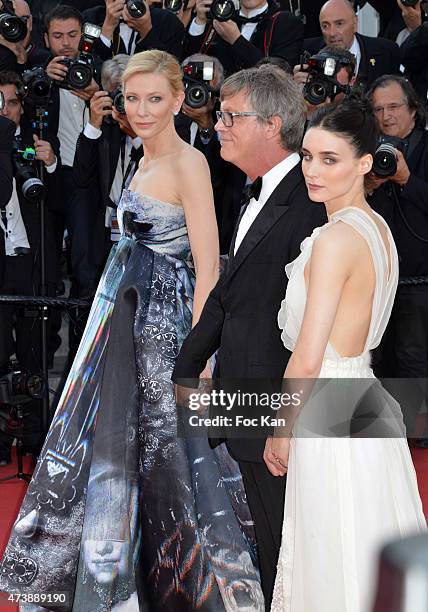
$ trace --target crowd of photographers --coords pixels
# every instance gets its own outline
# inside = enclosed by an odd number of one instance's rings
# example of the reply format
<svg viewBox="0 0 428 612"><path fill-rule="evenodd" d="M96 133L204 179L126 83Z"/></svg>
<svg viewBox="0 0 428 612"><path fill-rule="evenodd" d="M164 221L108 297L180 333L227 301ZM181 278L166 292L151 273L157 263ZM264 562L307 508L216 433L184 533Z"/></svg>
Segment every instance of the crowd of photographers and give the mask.
<svg viewBox="0 0 428 612"><path fill-rule="evenodd" d="M426 379L428 368L428 159L426 120L428 77L428 3L417 0L368 1L379 13L382 37L359 35L356 10L367 3L344 0L107 0L58 1L51 0L0 0L0 295L57 296L64 292L64 277L71 279L70 297L91 301L112 243L118 240L116 209L123 188L127 187L143 154L142 144L127 121L120 81L130 55L150 48L164 49L181 60L187 97L176 119L176 128L181 137L203 152L210 165L222 254L227 255L247 177L237 168L221 159L219 141L214 130L219 90L225 77L238 70L271 61L294 75L306 99L308 118L320 104L338 104L356 88L367 94L379 124L381 136L368 186L369 201L389 222L398 246L401 278L415 279L400 287L384 346L375 357L379 375ZM38 309L0 302L0 431L8 428L5 407L17 396L29 396L31 375L40 372L40 314ZM24 440L27 450L36 453L40 443L40 399L31 399ZM88 312L88 305L69 309L69 364L75 354ZM50 363L60 342L61 313L53 309L49 316L47 348ZM10 437L0 432L0 464L10 461ZM17 360L21 374L10 375L12 355ZM425 394L426 389L420 387L413 418Z"/></svg>

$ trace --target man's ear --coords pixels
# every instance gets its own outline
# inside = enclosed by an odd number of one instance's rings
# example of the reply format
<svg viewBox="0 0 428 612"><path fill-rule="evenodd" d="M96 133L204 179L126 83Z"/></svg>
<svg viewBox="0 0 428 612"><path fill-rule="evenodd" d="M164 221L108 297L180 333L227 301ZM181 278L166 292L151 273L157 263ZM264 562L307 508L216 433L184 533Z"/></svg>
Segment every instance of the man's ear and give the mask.
<svg viewBox="0 0 428 612"><path fill-rule="evenodd" d="M269 139L270 138L275 138L278 134L279 136L282 126L282 121L280 117L276 115L275 115L271 117L266 121L267 127L267 131Z"/></svg>

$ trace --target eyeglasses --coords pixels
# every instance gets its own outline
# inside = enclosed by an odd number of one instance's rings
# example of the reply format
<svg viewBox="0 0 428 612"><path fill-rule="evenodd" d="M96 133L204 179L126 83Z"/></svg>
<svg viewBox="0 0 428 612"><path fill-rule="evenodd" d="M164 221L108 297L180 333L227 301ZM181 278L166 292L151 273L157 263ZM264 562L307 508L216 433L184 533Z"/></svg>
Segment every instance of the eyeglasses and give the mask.
<svg viewBox="0 0 428 612"><path fill-rule="evenodd" d="M258 116L258 112L236 112L220 111L216 111L216 115L217 119L222 121L225 127L232 127L234 123L234 117L243 117Z"/></svg>
<svg viewBox="0 0 428 612"><path fill-rule="evenodd" d="M394 103L383 106L385 107L380 106L372 108L375 115L379 115L383 113L386 110L393 113L397 112L400 108L407 105L404 101L403 103Z"/></svg>

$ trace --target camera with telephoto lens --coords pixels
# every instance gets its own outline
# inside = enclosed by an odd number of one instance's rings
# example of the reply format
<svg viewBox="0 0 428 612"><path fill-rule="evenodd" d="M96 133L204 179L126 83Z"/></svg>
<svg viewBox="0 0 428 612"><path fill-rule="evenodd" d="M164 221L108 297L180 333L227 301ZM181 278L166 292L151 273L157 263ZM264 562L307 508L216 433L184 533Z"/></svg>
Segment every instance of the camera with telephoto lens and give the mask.
<svg viewBox="0 0 428 612"><path fill-rule="evenodd" d="M377 148L373 160L372 172L379 178L386 178L395 175L397 171L397 161L396 150L401 151L405 158L408 147L408 141L392 136L381 135L379 139Z"/></svg>
<svg viewBox="0 0 428 612"><path fill-rule="evenodd" d="M409 7L415 7L418 3L419 0L401 0L401 2L404 6Z"/></svg>
<svg viewBox="0 0 428 612"><path fill-rule="evenodd" d="M44 385L43 378L37 374L33 374L28 371L16 369L10 372L0 378L0 405L6 405L29 400L30 399L40 399L43 397Z"/></svg>
<svg viewBox="0 0 428 612"><path fill-rule="evenodd" d="M127 0L126 5L129 14L132 18L137 19L145 15L146 11L146 6L142 0Z"/></svg>
<svg viewBox="0 0 428 612"><path fill-rule="evenodd" d="M117 112L121 114L125 114L125 102L124 95L122 91L122 89L118 88L120 89L117 89L113 92L109 92L108 94L111 99L113 103L113 106Z"/></svg>
<svg viewBox="0 0 428 612"><path fill-rule="evenodd" d="M235 13L240 8L239 0L213 0L208 11L207 10L206 18L210 20L227 21L231 19Z"/></svg>
<svg viewBox="0 0 428 612"><path fill-rule="evenodd" d="M44 185L37 175L36 160L36 152L32 147L20 148L21 143L15 139L12 149L12 159L14 167L14 173L17 184L20 188L24 197L34 203L40 202L45 192Z"/></svg>
<svg viewBox="0 0 428 612"><path fill-rule="evenodd" d="M101 27L88 23L84 23L83 32L79 46L79 55L75 58L71 58L67 57L59 62L68 68L66 76L60 83L60 87L67 89L84 89L90 85L93 77L93 48L95 41L101 36Z"/></svg>
<svg viewBox="0 0 428 612"><path fill-rule="evenodd" d="M352 61L340 54L335 55L331 53L321 52L310 57L307 53L302 56L301 63L301 71L308 72L308 78L303 89L303 95L306 101L312 105L316 106L326 102L327 98L333 101L336 96L340 93L350 94L351 88L349 85L342 85L337 81L336 76L340 69L348 65L352 65ZM302 64L307 64L308 68L305 70Z"/></svg>
<svg viewBox="0 0 428 612"><path fill-rule="evenodd" d="M164 4L164 8L176 14L183 8L187 8L187 1L185 0L173 0L165 0Z"/></svg>
<svg viewBox="0 0 428 612"><path fill-rule="evenodd" d="M13 4L11 0L3 0L2 5L2 9L0 9L0 33L6 41L14 43L24 40L28 32L25 19L17 16Z"/></svg>
<svg viewBox="0 0 428 612"><path fill-rule="evenodd" d="M46 106L50 100L51 95L52 81L44 69L40 67L37 67L30 70L24 71L22 76L23 88L23 93L25 97L25 101L30 103L33 106Z"/></svg>
<svg viewBox="0 0 428 612"><path fill-rule="evenodd" d="M183 67L185 92L185 102L189 107L197 109L206 105L210 99L212 90L208 84L213 78L214 70L214 63L210 61L206 61L204 62L190 62Z"/></svg>

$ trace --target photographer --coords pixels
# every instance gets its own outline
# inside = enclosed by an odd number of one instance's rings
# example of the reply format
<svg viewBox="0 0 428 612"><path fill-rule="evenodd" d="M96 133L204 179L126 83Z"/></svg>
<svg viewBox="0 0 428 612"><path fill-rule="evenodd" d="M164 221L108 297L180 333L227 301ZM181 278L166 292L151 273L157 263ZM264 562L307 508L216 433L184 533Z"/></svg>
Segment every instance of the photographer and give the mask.
<svg viewBox="0 0 428 612"><path fill-rule="evenodd" d="M425 112L410 83L402 77L387 75L375 81L369 93L374 112L381 134L389 138L393 137L392 166L389 170L389 151L375 156L373 167L375 174L367 186L373 193L370 199L371 205L387 219L393 233L399 256L401 278L428 277L428 133L425 129L426 119ZM393 370L388 369L382 374L402 378L420 378L422 388L412 381L414 398L405 397L400 402L405 410L409 436L414 435L415 416L427 392L425 381L428 371L428 284L399 285L389 327L389 335L393 344L392 356ZM389 352L384 351L382 357L391 357ZM388 367L383 358L380 368Z"/></svg>
<svg viewBox="0 0 428 612"><path fill-rule="evenodd" d="M45 177L46 201L45 214L47 294L53 295L58 276L58 267L54 252L53 237L49 207L60 195L58 190L59 172L59 161L50 142L41 139L29 129L21 125L23 110L21 95L22 84L18 75L10 72L0 72L0 89L4 98L4 106L0 114L15 123L15 138L18 143L9 149L9 157L14 159L15 175L12 194L5 207L1 209L0 222L0 294L38 295L40 279L40 222L38 197L34 198L26 180L28 176L37 177L36 162L28 162L29 147L34 149L35 159L42 161L46 169ZM37 318L25 316L22 308L17 308L11 305L0 305L0 374L4 375L7 371L11 355L16 354L20 368L31 373L38 373L40 369L40 324ZM25 446L37 449L40 442L40 401L32 400L30 407L30 415L26 422L26 435ZM0 463L7 464L10 460L11 439L1 434L0 439Z"/></svg>
<svg viewBox="0 0 428 612"><path fill-rule="evenodd" d="M32 26L33 20L29 6L25 0L11 0L11 6L4 3L0 11L14 15L20 19L25 26L24 35L19 41L11 41L0 34L0 70L11 70L20 73L26 69L30 69L35 66L40 65L46 61L49 55L46 49L36 47L31 41ZM13 10L13 13L9 13L8 6Z"/></svg>
<svg viewBox="0 0 428 612"><path fill-rule="evenodd" d="M301 54L304 26L301 20L289 12L279 11L265 0L242 0L237 10L233 0L196 0L196 16L190 26L185 38L184 51L186 56L196 53L204 53L218 58L223 66L226 76L244 68L254 67L263 56L280 56L294 66Z"/></svg>
<svg viewBox="0 0 428 612"><path fill-rule="evenodd" d="M399 47L393 42L387 39L364 36L358 33L358 20L353 3L348 0L328 0L323 6L320 12L320 25L324 37L305 39L304 48L312 55L316 54L323 46L347 48L356 58L356 71L358 83L368 86L377 78L385 74L399 74L400 54Z"/></svg>
<svg viewBox="0 0 428 612"><path fill-rule="evenodd" d="M101 75L103 90L95 93L90 104L90 118L78 140L73 168L73 175L76 183L81 189L95 184L100 192L100 207L105 219L105 258L108 254L113 241L117 241L118 233L116 217L116 209L124 187L128 185L136 170L143 153L141 141L132 130L127 120L124 110L124 100L121 88L122 75L128 62L129 56L120 54L104 62Z"/></svg>
<svg viewBox="0 0 428 612"><path fill-rule="evenodd" d="M350 91L356 80L355 72L356 66L355 56L346 49L338 47L324 47L318 54L307 58L311 65L303 63L294 67L294 79L302 88L307 108L307 118L309 119L316 109L323 105L340 103Z"/></svg>
<svg viewBox="0 0 428 612"><path fill-rule="evenodd" d="M12 165L10 151L11 151L15 127L13 122L0 114L0 208L4 208L9 201L12 193L12 189L13 185L12 180ZM4 105L4 99L0 98L0 107Z"/></svg>
<svg viewBox="0 0 428 612"><path fill-rule="evenodd" d="M428 98L428 66L427 62L428 50L428 21L423 22L420 20L418 26L412 31L404 42L401 47L401 61L405 69L405 74L412 83L417 93L426 105Z"/></svg>
<svg viewBox="0 0 428 612"><path fill-rule="evenodd" d="M105 7L100 6L84 12L84 20L102 26L102 33L95 50L104 61L119 53L131 55L138 52L151 49L160 49L168 52L180 59L182 55L182 43L184 35L184 27L181 21L172 12L153 7L145 0L140 0L133 2L127 2L123 0L105 0ZM134 12L131 5L136 5ZM141 17L136 15L142 13Z"/></svg>

